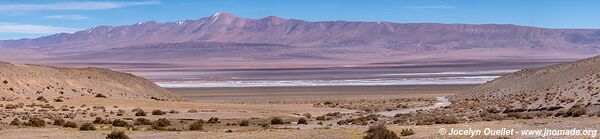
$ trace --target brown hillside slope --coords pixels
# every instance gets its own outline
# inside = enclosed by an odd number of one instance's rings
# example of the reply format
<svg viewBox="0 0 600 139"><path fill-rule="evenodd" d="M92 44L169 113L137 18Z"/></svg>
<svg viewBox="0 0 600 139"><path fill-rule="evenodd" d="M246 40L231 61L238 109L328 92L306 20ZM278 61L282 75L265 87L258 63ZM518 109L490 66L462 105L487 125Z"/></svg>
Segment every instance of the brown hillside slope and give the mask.
<svg viewBox="0 0 600 139"><path fill-rule="evenodd" d="M497 101L515 109L548 109L551 107L562 107L569 108L575 106L586 106L588 108L600 105L600 56L593 57L573 62L532 69L527 69L507 75L477 87L464 94L460 94L457 98L474 99L484 102L488 102Z"/></svg>
<svg viewBox="0 0 600 139"><path fill-rule="evenodd" d="M155 99L178 100L180 99L166 90L147 80L130 74L117 72L105 69L95 68L85 68L81 69L71 68L61 68L30 65L20 65L0 62L0 97L7 99L31 97L35 99L36 97L43 96L47 98L53 98L61 96L74 98L79 97L96 97L99 93L109 98L134 99L150 99L154 97Z"/></svg>

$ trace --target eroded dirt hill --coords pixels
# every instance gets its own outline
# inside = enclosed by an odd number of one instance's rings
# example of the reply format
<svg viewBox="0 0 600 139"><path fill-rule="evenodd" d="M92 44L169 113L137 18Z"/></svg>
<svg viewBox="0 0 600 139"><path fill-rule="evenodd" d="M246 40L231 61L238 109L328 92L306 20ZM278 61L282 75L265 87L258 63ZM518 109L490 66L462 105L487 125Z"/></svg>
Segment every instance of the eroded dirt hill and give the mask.
<svg viewBox="0 0 600 139"><path fill-rule="evenodd" d="M570 108L574 106L583 106L589 109L598 109L593 107L600 106L600 56L597 56L573 62L545 67L529 69L525 69L521 71L510 74L504 76L477 87L463 94L457 96L461 99L477 99L478 101L487 102L492 101L501 102L514 109L528 110L541 109L545 109Z"/></svg>
<svg viewBox="0 0 600 139"><path fill-rule="evenodd" d="M40 96L48 98L66 97L70 98L85 97L100 97L104 96L108 98L131 99L151 99L174 100L179 100L180 98L172 94L168 91L158 86L149 80L126 73L115 72L107 69L93 68L61 68L31 65L24 65L12 64L4 62L0 62L0 96L5 99L24 98L30 97L34 99Z"/></svg>

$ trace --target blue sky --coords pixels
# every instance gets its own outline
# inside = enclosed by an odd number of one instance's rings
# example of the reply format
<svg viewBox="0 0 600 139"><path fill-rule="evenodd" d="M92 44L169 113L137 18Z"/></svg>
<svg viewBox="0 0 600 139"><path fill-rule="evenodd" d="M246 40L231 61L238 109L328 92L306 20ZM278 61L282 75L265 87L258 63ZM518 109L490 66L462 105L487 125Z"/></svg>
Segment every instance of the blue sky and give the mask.
<svg viewBox="0 0 600 139"><path fill-rule="evenodd" d="M312 21L337 20L360 21L386 21L404 23L452 23L485 24L489 23L502 24L511 24L552 28L593 28L600 29L600 1L588 0L450 0L161 0L94 1L54 0L0 0L0 39L34 38L61 32L72 32L89 28L100 25L125 25L152 20L160 22L176 21L187 19L196 19L210 15L217 11L228 12L242 17L253 18L259 18L273 15L285 18L291 18Z"/></svg>

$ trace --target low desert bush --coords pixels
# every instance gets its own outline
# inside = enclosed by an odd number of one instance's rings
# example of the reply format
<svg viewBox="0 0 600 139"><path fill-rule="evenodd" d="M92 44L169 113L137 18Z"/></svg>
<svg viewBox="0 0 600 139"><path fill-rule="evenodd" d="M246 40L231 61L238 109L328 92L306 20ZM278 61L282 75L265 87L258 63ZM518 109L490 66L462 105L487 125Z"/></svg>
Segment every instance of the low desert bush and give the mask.
<svg viewBox="0 0 600 139"><path fill-rule="evenodd" d="M19 105L15 104L7 104L5 107L5 109L16 109L20 107Z"/></svg>
<svg viewBox="0 0 600 139"><path fill-rule="evenodd" d="M79 130L83 131L87 131L96 130L95 126L91 123L85 123L81 125L79 129Z"/></svg>
<svg viewBox="0 0 600 139"><path fill-rule="evenodd" d="M314 119L321 121L325 121L326 119L325 115L321 115L323 116L319 116Z"/></svg>
<svg viewBox="0 0 600 139"><path fill-rule="evenodd" d="M306 124L304 125L308 124L307 120L303 118L300 118L297 123L298 124Z"/></svg>
<svg viewBox="0 0 600 139"><path fill-rule="evenodd" d="M107 135L106 139L129 139L129 138L125 133L124 131L112 131L111 133Z"/></svg>
<svg viewBox="0 0 600 139"><path fill-rule="evenodd" d="M98 94L94 97L99 98L108 98L102 94Z"/></svg>
<svg viewBox="0 0 600 139"><path fill-rule="evenodd" d="M219 120L219 118L213 117L211 117L207 122L207 123L212 124L220 123Z"/></svg>
<svg viewBox="0 0 600 139"><path fill-rule="evenodd" d="M368 134L362 138L364 139L397 139L399 138L394 132L387 129L383 123L379 123L370 127L368 131L366 133Z"/></svg>
<svg viewBox="0 0 600 139"><path fill-rule="evenodd" d="M140 108L136 108L132 109L131 113L132 112L142 111L144 111Z"/></svg>
<svg viewBox="0 0 600 139"><path fill-rule="evenodd" d="M419 118L420 119L415 119L415 124L418 125L432 125L436 123L436 119L434 117L430 116L425 116L425 115Z"/></svg>
<svg viewBox="0 0 600 139"><path fill-rule="evenodd" d="M37 127L45 127L46 124L45 121L39 118L30 118L28 123L27 124L28 126Z"/></svg>
<svg viewBox="0 0 600 139"><path fill-rule="evenodd" d="M135 115L136 116L146 116L146 112L142 111L144 110L140 110L136 112Z"/></svg>
<svg viewBox="0 0 600 139"><path fill-rule="evenodd" d="M530 113L526 112L510 112L512 113L508 113L507 116L507 117L511 117L519 119L531 119L535 118L535 114Z"/></svg>
<svg viewBox="0 0 600 139"><path fill-rule="evenodd" d="M249 126L249 121L247 120L243 120L238 124L241 126Z"/></svg>
<svg viewBox="0 0 600 139"><path fill-rule="evenodd" d="M112 125L118 127L125 127L129 125L126 121L120 119L116 119L112 121Z"/></svg>
<svg viewBox="0 0 600 139"><path fill-rule="evenodd" d="M65 122L65 120L63 119L55 119L53 123L53 125L62 126Z"/></svg>
<svg viewBox="0 0 600 139"><path fill-rule="evenodd" d="M269 128L270 126L271 125L267 123L263 123L259 125L264 128Z"/></svg>
<svg viewBox="0 0 600 139"><path fill-rule="evenodd" d="M69 121L67 121L63 123L62 126L64 127L73 128L77 128L77 124L73 122Z"/></svg>
<svg viewBox="0 0 600 139"><path fill-rule="evenodd" d="M311 118L313 116L309 113L306 113L302 115L305 116L307 118Z"/></svg>
<svg viewBox="0 0 600 139"><path fill-rule="evenodd" d="M191 109L187 111L189 112L187 113L197 113L199 111L195 109Z"/></svg>
<svg viewBox="0 0 600 139"><path fill-rule="evenodd" d="M402 129L400 134L402 135L400 136L407 136L414 135L415 134L414 130L407 128L409 129Z"/></svg>
<svg viewBox="0 0 600 139"><path fill-rule="evenodd" d="M275 125L278 124L285 124L285 122L281 119L276 117L271 120L271 124Z"/></svg>
<svg viewBox="0 0 600 139"><path fill-rule="evenodd" d="M581 107L573 107L569 109L566 114L566 117L571 117L569 116L575 117L579 117L586 114L586 112L587 112L585 108Z"/></svg>
<svg viewBox="0 0 600 139"><path fill-rule="evenodd" d="M36 100L41 101L47 101L47 99L42 96L38 96L40 97L36 98Z"/></svg>
<svg viewBox="0 0 600 139"><path fill-rule="evenodd" d="M11 122L10 125L18 126L22 124L21 123L19 119L18 118L14 118Z"/></svg>
<svg viewBox="0 0 600 139"><path fill-rule="evenodd" d="M109 121L109 120L101 118L102 117L96 117L94 121L92 122L95 124L111 124L113 123Z"/></svg>
<svg viewBox="0 0 600 139"><path fill-rule="evenodd" d="M203 122L201 121L196 121L189 125L189 129L192 130L203 130Z"/></svg>
<svg viewBox="0 0 600 139"><path fill-rule="evenodd" d="M149 119L143 118L137 118L134 123L134 125L152 125L152 123Z"/></svg>
<svg viewBox="0 0 600 139"><path fill-rule="evenodd" d="M441 123L446 124L457 124L459 121L459 119L453 116L443 116L441 119Z"/></svg>
<svg viewBox="0 0 600 139"><path fill-rule="evenodd" d="M158 130L177 131L176 130L178 129L172 128L166 128L166 127L171 125L169 120L165 118L162 118L157 120L153 123L152 127L153 129Z"/></svg>
<svg viewBox="0 0 600 139"><path fill-rule="evenodd" d="M171 121L165 118L161 118L159 119L155 121L154 120L153 126L162 127L166 127L171 125Z"/></svg>
<svg viewBox="0 0 600 139"><path fill-rule="evenodd" d="M563 110L565 109L561 110L560 110L557 112L556 113L554 116L557 117L562 117L567 115L567 110Z"/></svg>
<svg viewBox="0 0 600 139"><path fill-rule="evenodd" d="M163 115L167 113L160 110L153 110L152 113L152 115Z"/></svg>
<svg viewBox="0 0 600 139"><path fill-rule="evenodd" d="M367 116L365 116L354 118L352 120L352 118L344 120L341 120L336 124L341 125L349 124L364 125L369 125L367 124L371 122L369 121L377 121L380 119L376 116L378 115L371 114Z"/></svg>

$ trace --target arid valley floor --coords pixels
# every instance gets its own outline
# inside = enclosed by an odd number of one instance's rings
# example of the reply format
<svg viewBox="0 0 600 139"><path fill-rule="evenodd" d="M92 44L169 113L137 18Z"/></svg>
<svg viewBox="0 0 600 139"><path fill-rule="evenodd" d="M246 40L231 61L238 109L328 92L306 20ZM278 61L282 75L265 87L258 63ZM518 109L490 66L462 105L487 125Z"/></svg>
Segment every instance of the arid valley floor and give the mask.
<svg viewBox="0 0 600 139"><path fill-rule="evenodd" d="M0 138L103 138L113 130L123 130L130 138L257 138L362 138L368 128L367 124L379 121L393 121L393 117L378 116L373 120L367 111L386 111L381 108L398 109L405 107L421 107L435 103L434 97L449 96L473 88L474 85L444 85L433 86L425 85L423 86L383 86L361 87L265 88L207 88L168 89L175 94L181 96L187 100L180 101L136 100L103 98L99 97L95 98L66 99L62 102L51 101L46 102L33 98L8 101L2 101L3 108L2 129L0 133ZM402 137L409 138L468 138L468 136L458 136L454 137L439 135L439 128L460 128L464 129L473 128L507 128L522 129L555 128L580 128L595 129L600 128L600 118L591 116L569 118L532 118L452 123L407 125L389 123L388 128L400 136L403 129L413 129L416 134ZM37 115L48 116L57 114L63 116L74 114L61 119L74 122L78 125L92 122L98 117L108 120L122 119L129 124L123 127L115 126L113 122L103 123L99 122L95 124L96 131L81 131L77 128L72 128L54 125L50 118L44 119L47 124L43 128L20 125L9 125L14 117L23 117L23 113L30 115ZM136 122L136 118L145 118L153 121L163 117L171 121L168 129L155 130L151 125L146 125ZM202 130L196 131L189 131L188 125L199 119L205 120ZM136 116L132 110L139 108L146 112L148 116ZM502 137L519 138L523 136L475 136L475 138L497 138ZM342 124L337 121L356 118L365 116L370 118L352 121ZM281 119L285 122L281 124L271 124L271 120L276 117ZM21 103L25 105L9 110L8 105ZM307 124L296 124L299 118L307 119ZM154 115L153 110L161 110L164 114ZM207 121L213 117L218 118L218 121ZM247 125L239 125L246 120ZM565 136L557 136L553 138L562 138ZM529 138L537 136L525 136Z"/></svg>
<svg viewBox="0 0 600 139"><path fill-rule="evenodd" d="M0 0L0 139L403 139L520 139L524 138L595 139L600 128L600 20L596 14L600 12L600 1L538 0L314 0L34 0Z"/></svg>

